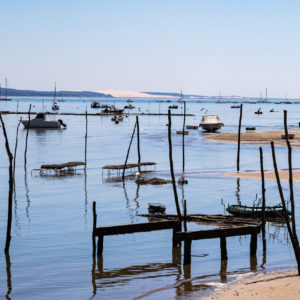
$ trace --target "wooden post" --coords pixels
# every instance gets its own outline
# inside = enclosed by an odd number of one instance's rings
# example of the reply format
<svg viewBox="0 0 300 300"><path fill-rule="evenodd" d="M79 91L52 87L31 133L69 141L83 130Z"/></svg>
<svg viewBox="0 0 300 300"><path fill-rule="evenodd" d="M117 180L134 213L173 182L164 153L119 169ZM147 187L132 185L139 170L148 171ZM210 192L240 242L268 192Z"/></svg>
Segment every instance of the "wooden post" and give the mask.
<svg viewBox="0 0 300 300"><path fill-rule="evenodd" d="M287 112L288 111L284 110L284 124L286 140L287 145L288 149L288 154L289 174L289 184L290 192L291 212L292 230L295 241L295 242L298 248L299 248L299 244L296 230L295 211L294 195L293 188L293 182L292 163L292 150L289 139L288 135L287 120Z"/></svg>
<svg viewBox="0 0 300 300"><path fill-rule="evenodd" d="M252 233L251 235L250 250L250 256L256 256L257 246L257 233Z"/></svg>
<svg viewBox="0 0 300 300"><path fill-rule="evenodd" d="M186 104L184 100L184 112L183 127L182 134L183 132L182 137L182 169L183 175L182 175L184 178L185 168L185 133L184 135L185 127L186 111Z"/></svg>
<svg viewBox="0 0 300 300"><path fill-rule="evenodd" d="M240 115L239 119L238 136L238 142L237 159L237 172L241 171L240 170L240 138L241 130L242 114L242 110L243 104L240 104Z"/></svg>
<svg viewBox="0 0 300 300"><path fill-rule="evenodd" d="M92 237L93 253L93 258L95 258L96 254L96 240L95 231L97 224L97 220L96 207L96 203L97 202L93 201L93 228Z"/></svg>
<svg viewBox="0 0 300 300"><path fill-rule="evenodd" d="M221 256L222 261L223 260L227 260L228 258L227 251L226 238L225 236L221 236L220 239Z"/></svg>
<svg viewBox="0 0 300 300"><path fill-rule="evenodd" d="M16 133L15 146L13 160L13 172L14 188L14 192L15 190L15 171L16 161L16 157L18 142L18 136L19 128L21 123L22 117L17 127Z"/></svg>
<svg viewBox="0 0 300 300"><path fill-rule="evenodd" d="M103 239L104 239L103 235L99 235L101 236L98 236L97 249L97 257L102 257L103 253Z"/></svg>
<svg viewBox="0 0 300 300"><path fill-rule="evenodd" d="M87 161L87 142L88 126L88 121L87 110L86 108L85 117L85 122L86 126L84 127L86 127L85 134L85 167L86 169Z"/></svg>
<svg viewBox="0 0 300 300"><path fill-rule="evenodd" d="M283 209L283 211L288 231L292 244L296 260L297 260L298 274L299 276L300 274L300 257L299 244L294 240L298 239L296 235L296 238L293 234L292 227L291 229L289 217L288 215L286 206L283 194L279 176L276 159L275 152L274 143L275 142L271 141L272 152L273 162L274 169L280 197Z"/></svg>
<svg viewBox="0 0 300 300"><path fill-rule="evenodd" d="M131 146L133 139L134 135L137 125L136 121L135 124L131 138L127 152L126 158L125 161L123 170L122 175L122 179L124 182L125 176L125 171L129 155Z"/></svg>
<svg viewBox="0 0 300 300"><path fill-rule="evenodd" d="M260 152L260 163L261 171L262 189L262 232L263 250L264 254L266 251L266 245L265 228L265 208L266 204L265 193L265 186L264 175L263 158L263 152L262 147L259 148Z"/></svg>
<svg viewBox="0 0 300 300"><path fill-rule="evenodd" d="M31 104L29 105L28 120L28 125L26 135L25 144L24 159L24 169L26 173L27 158L27 154L28 138L29 130L31 118L30 117L31 108Z"/></svg>
<svg viewBox="0 0 300 300"><path fill-rule="evenodd" d="M13 156L10 150L9 143L5 126L1 113L0 114L0 119L2 126L3 133L5 140L5 145L7 154L9 161L9 183L8 204L8 210L7 225L6 240L4 252L7 253L9 252L11 237L11 233L12 213L12 208L13 202L12 204L14 182L13 175Z"/></svg>
<svg viewBox="0 0 300 300"><path fill-rule="evenodd" d="M140 146L140 141L139 126L139 120L138 116L136 116L136 120L137 134L137 144L138 160L138 169L139 173L141 172L140 165L141 161Z"/></svg>
<svg viewBox="0 0 300 300"><path fill-rule="evenodd" d="M187 225L186 220L187 216L186 201L185 199L184 201L184 231L187 231Z"/></svg>
<svg viewBox="0 0 300 300"><path fill-rule="evenodd" d="M192 240L190 239L185 239L184 242L184 265L192 263L191 262L191 248Z"/></svg>
<svg viewBox="0 0 300 300"><path fill-rule="evenodd" d="M180 246L181 248L181 241L178 241L176 235L177 232L181 232L181 223L178 222L177 226L173 228L173 236L172 241L173 247L177 247Z"/></svg>
<svg viewBox="0 0 300 300"><path fill-rule="evenodd" d="M172 150L171 128L171 117L170 108L168 111L168 133L169 151L170 170L171 173L172 183L174 195L175 203L177 211L178 218L181 223L182 220L181 213L179 204L178 200L178 196L176 186L174 171L173 167Z"/></svg>

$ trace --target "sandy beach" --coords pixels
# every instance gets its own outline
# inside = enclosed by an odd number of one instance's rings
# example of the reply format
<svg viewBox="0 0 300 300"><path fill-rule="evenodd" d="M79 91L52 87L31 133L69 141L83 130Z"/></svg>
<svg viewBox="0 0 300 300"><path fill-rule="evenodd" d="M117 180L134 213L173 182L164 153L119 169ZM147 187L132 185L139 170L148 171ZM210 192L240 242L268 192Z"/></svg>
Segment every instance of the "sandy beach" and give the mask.
<svg viewBox="0 0 300 300"><path fill-rule="evenodd" d="M250 172L247 172L243 173L234 173L226 174L226 176L234 177L239 178L244 178L248 179L261 180L261 173L259 172L254 172L248 173ZM274 171L266 171L264 172L265 178L265 180L276 180L275 174ZM284 181L288 181L289 179L289 175L288 171L279 171L280 180ZM296 182L300 182L300 171L293 171L293 181Z"/></svg>
<svg viewBox="0 0 300 300"><path fill-rule="evenodd" d="M300 299L300 276L297 276L297 271L291 272L283 272L271 274L261 274L250 278L244 281L236 283L230 284L224 289L219 290L215 292L215 293L208 297L201 298L201 300L230 300L234 299L243 300L289 300L296 300Z"/></svg>
<svg viewBox="0 0 300 300"><path fill-rule="evenodd" d="M246 144L270 144L271 140L277 145L286 145L285 140L280 137L284 134L284 130L273 130L269 131L261 130L262 131L244 132L241 133L241 143ZM226 142L237 143L238 137L238 133L214 133L210 134L204 135L204 139L210 140L218 142ZM295 147L300 147L300 130L289 130L289 134L295 134L294 139L290 140L291 145Z"/></svg>

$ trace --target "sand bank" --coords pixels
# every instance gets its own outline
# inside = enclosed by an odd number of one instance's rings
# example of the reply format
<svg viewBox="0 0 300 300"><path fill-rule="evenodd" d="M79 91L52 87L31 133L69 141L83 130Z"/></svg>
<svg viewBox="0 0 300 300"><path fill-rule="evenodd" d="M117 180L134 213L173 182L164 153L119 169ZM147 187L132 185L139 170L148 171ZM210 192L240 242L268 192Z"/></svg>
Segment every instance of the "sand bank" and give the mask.
<svg viewBox="0 0 300 300"><path fill-rule="evenodd" d="M244 132L241 133L241 143L246 144L270 144L270 141L274 141L275 144L280 145L286 145L286 141L280 137L284 134L284 130L274 130L268 131L260 130L262 131ZM204 139L206 139L218 142L228 142L237 143L238 137L238 133L213 133L211 134L205 134ZM300 130L289 130L289 134L293 134L295 135L294 139L290 140L291 145L296 147L300 147Z"/></svg>
<svg viewBox="0 0 300 300"><path fill-rule="evenodd" d="M226 176L234 177L239 178L244 178L248 179L261 180L261 173L259 172L252 172L250 173L234 173L226 174ZM265 180L276 180L275 173L272 171L266 171L264 172L265 178ZM280 180L284 181L288 181L289 179L289 175L288 171L279 171ZM293 171L293 181L296 182L300 182L300 171Z"/></svg>
<svg viewBox="0 0 300 300"><path fill-rule="evenodd" d="M297 272L280 272L282 273L270 274L266 275L264 274L258 275L239 283L230 284L224 289L220 290L216 292L212 295L208 297L201 298L201 300L231 300L235 299L240 300L286 300L300 300L300 276L297 276Z"/></svg>

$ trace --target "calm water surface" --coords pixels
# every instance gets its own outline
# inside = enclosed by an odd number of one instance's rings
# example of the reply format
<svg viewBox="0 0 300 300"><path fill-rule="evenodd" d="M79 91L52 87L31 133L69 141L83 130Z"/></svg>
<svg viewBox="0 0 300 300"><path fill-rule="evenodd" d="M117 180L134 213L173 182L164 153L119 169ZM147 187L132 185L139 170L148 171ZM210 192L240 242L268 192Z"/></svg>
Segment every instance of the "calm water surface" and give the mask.
<svg viewBox="0 0 300 300"><path fill-rule="evenodd" d="M84 160L85 117L81 116L60 116L69 127L65 130L30 130L28 143L27 170L24 172L24 149L26 130L20 127L16 169L16 193L14 199L12 237L10 257L6 257L0 250L0 295L9 299L131 299L196 298L210 291L209 283L224 283L241 274L295 267L293 251L287 240L287 234L284 226L269 225L267 229L267 255L265 264L262 257L261 236L258 240L257 261L249 259L249 237L235 237L227 239L229 260L227 264L220 261L219 240L194 241L192 247L192 266L183 267L181 253L177 250L172 252L172 231L164 231L105 237L104 244L103 260L93 264L91 239L92 223L92 201L97 202L98 225L107 226L148 221L135 215L139 213L147 213L148 202L161 202L167 206L167 213L176 213L171 186L137 186L133 180L127 180L125 186L118 182L108 182L106 174L101 167L107 164L123 164L135 120L131 115L118 125L111 122L110 117L88 117L88 162L86 172L79 169L77 175L65 177L40 176L36 170L42 164ZM186 198L188 213L224 213L224 205L239 201L250 206L256 198L261 198L260 181L225 177L222 173L234 170L236 161L236 145L228 143L214 143L203 140L201 131L191 129L186 139L186 167L188 184L178 190L180 201ZM167 116L144 116L140 117L142 161L153 161L157 163L155 176L169 178L168 144L167 135ZM283 129L282 110L287 108L290 128L298 128L300 105L278 105L270 104L244 105L243 127L253 125L260 129ZM225 125L223 132L236 131L239 111L230 108L231 104L187 102L187 112L196 116L187 118L186 124L199 124L202 114L218 114ZM0 179L1 187L0 218L0 246L4 248L6 230L8 179L8 161L2 136L0 140ZM33 98L16 98L8 103L0 102L0 110L27 111L30 102L34 111L50 110L51 99ZM259 170L259 145L241 145L241 170ZM168 103L157 103L153 100L142 99L132 103L145 112L167 112ZM60 104L62 112L84 112L91 102L78 99L68 99ZM177 178L181 175L181 136L173 134L173 155ZM11 148L14 148L16 129L20 115L4 115ZM266 181L268 205L277 205L280 201L275 182ZM287 168L287 152L285 148L277 146L278 168ZM264 145L265 169L272 169L270 145ZM295 169L300 167L299 147L293 150L293 162ZM174 131L182 128L182 117L172 117ZM134 141L129 161L136 162L136 141ZM208 228L213 227L189 223L187 229ZM295 199L300 197L300 184L295 182ZM120 107L125 105L127 99L116 99L115 104ZM253 113L260 106L265 113L259 117ZM285 195L288 199L288 185L283 183ZM296 214L300 214L299 201L296 201ZM268 113L271 108L275 109L276 113Z"/></svg>

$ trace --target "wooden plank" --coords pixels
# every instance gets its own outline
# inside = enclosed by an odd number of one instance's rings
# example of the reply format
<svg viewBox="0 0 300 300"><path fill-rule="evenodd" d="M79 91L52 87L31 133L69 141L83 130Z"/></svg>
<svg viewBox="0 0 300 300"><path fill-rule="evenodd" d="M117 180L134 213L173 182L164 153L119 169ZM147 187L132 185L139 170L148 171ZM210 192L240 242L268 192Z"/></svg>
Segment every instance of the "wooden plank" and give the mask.
<svg viewBox="0 0 300 300"><path fill-rule="evenodd" d="M180 228L179 222L177 221L158 221L160 222L141 223L125 225L114 226L104 227L99 227L95 229L95 235L98 236L113 235L124 234L128 234L138 232L144 232L158 230L171 229L176 228Z"/></svg>
<svg viewBox="0 0 300 300"><path fill-rule="evenodd" d="M221 229L223 228L205 230L195 231L181 232L177 232L176 234L176 238L179 242L180 241L188 239L195 240L204 239L215 238L219 238L222 236L226 237L244 235L251 234L255 233L256 234L260 232L260 226L240 226L238 227L229 228Z"/></svg>

